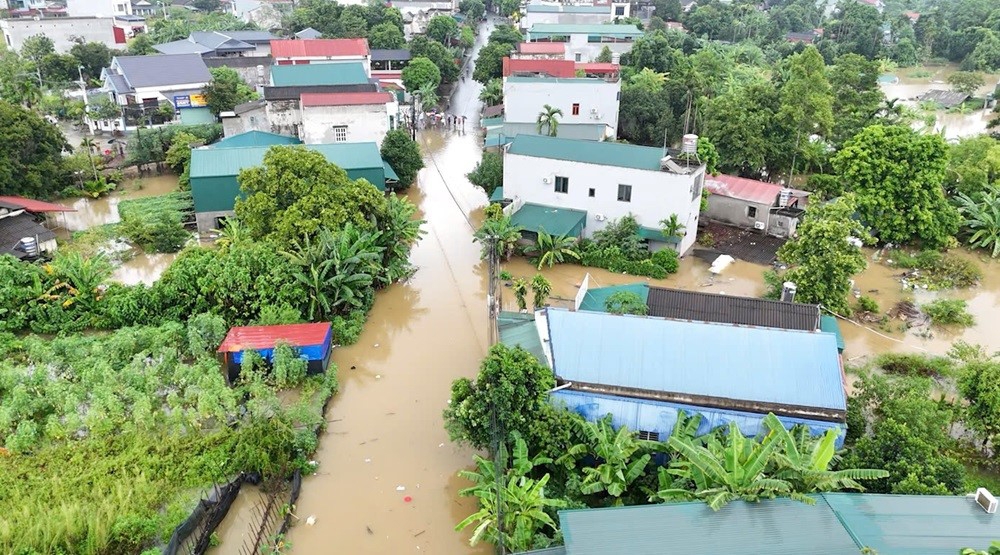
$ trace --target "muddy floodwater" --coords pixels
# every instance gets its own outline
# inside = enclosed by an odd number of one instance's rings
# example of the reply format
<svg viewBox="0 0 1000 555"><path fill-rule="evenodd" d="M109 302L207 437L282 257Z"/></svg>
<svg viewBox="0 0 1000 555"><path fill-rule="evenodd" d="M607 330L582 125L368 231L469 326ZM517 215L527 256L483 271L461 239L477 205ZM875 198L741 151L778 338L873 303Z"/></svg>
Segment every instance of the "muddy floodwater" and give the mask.
<svg viewBox="0 0 1000 555"><path fill-rule="evenodd" d="M908 106L914 107L918 105L916 97L931 90L951 90L951 86L947 82L947 78L958 69L956 64L916 68L900 68L894 72L896 80L880 83L882 89L888 99L898 99ZM940 110L935 112L936 118L933 129L934 133L943 133L944 137L950 140L984 133L993 114L990 109L962 113ZM976 96L982 97L992 92L998 81L998 75L988 74L985 76L986 84L977 91ZM914 122L914 128L924 129L924 122ZM913 75L921 75L920 71L930 74L924 77L913 77Z"/></svg>

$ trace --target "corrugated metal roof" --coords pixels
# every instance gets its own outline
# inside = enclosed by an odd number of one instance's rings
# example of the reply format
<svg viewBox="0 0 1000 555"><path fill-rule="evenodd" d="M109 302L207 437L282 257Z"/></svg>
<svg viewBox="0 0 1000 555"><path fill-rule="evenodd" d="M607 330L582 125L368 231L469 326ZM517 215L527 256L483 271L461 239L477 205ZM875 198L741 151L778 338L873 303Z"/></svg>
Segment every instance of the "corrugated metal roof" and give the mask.
<svg viewBox="0 0 1000 555"><path fill-rule="evenodd" d="M888 495L828 493L822 495L859 546L870 547L880 555L926 555L953 554L966 547L985 550L991 542L1000 538L1000 515L986 513L971 498L955 496Z"/></svg>
<svg viewBox="0 0 1000 555"><path fill-rule="evenodd" d="M832 334L684 321L549 308L546 313L555 375L563 380L676 394L843 411L847 409L836 342Z"/></svg>
<svg viewBox="0 0 1000 555"><path fill-rule="evenodd" d="M520 226L527 231L537 232L544 229L549 234L555 236L565 235L572 237L578 236L585 225L587 212L585 211L547 206L530 203L526 203L512 215L512 223Z"/></svg>
<svg viewBox="0 0 1000 555"><path fill-rule="evenodd" d="M602 74L613 73L620 73L620 65L612 63L595 62L593 63L576 63L575 66L577 70L582 70L586 73Z"/></svg>
<svg viewBox="0 0 1000 555"><path fill-rule="evenodd" d="M501 186L495 188L493 192L490 196L489 200L491 203L495 203L502 202L504 198L503 187Z"/></svg>
<svg viewBox="0 0 1000 555"><path fill-rule="evenodd" d="M665 554L712 555L741 553L776 555L858 555L860 550L832 511L820 499L815 506L787 499L774 499L758 503L732 502L718 511L713 511L703 502L693 502L597 509L559 510L559 518L564 537L567 555L661 555Z"/></svg>
<svg viewBox="0 0 1000 555"><path fill-rule="evenodd" d="M7 203L16 205L30 212L40 213L51 212L76 212L76 209L62 205L18 196L0 196L0 201Z"/></svg>
<svg viewBox="0 0 1000 555"><path fill-rule="evenodd" d="M399 181L399 177L389 163L383 159L384 176L386 180Z"/></svg>
<svg viewBox="0 0 1000 555"><path fill-rule="evenodd" d="M838 349L842 352L846 346L844 338L840 330L838 322L834 316L826 315L820 315L820 329L824 332L833 334L836 338Z"/></svg>
<svg viewBox="0 0 1000 555"><path fill-rule="evenodd" d="M217 142L209 146L212 148L233 148L256 147L262 147L278 145L290 145L301 144L301 140L295 137L254 130L224 138Z"/></svg>
<svg viewBox="0 0 1000 555"><path fill-rule="evenodd" d="M235 176L243 169L261 165L270 146L251 147L216 149L193 149L189 174L192 179L210 177ZM360 169L383 168L383 162L377 144L373 142L347 143L302 145L294 148L303 148L320 152L328 160L344 169Z"/></svg>
<svg viewBox="0 0 1000 555"><path fill-rule="evenodd" d="M331 324L325 322L317 323L262 326L232 327L216 352L239 352L244 350L273 348L278 342L283 342L295 347L302 347L322 344L331 331Z"/></svg>
<svg viewBox="0 0 1000 555"><path fill-rule="evenodd" d="M575 77L576 73L576 66L574 62L570 60L561 60L545 59L541 60L531 59L512 59L505 56L502 60L502 73L504 77L508 77L515 73L537 73L547 75L552 77L569 78Z"/></svg>
<svg viewBox="0 0 1000 555"><path fill-rule="evenodd" d="M363 38L355 38L353 39L283 39L271 41L271 54L276 58L307 58L353 56L366 56L370 53L367 40Z"/></svg>
<svg viewBox="0 0 1000 555"><path fill-rule="evenodd" d="M311 27L308 27L295 33L295 36L300 39L318 39L322 37L322 33L319 31Z"/></svg>
<svg viewBox="0 0 1000 555"><path fill-rule="evenodd" d="M278 37L268 31L260 30L238 30L234 31L224 31L218 32L224 35L234 39L251 43L268 43Z"/></svg>
<svg viewBox="0 0 1000 555"><path fill-rule="evenodd" d="M265 101L275 101L292 100L298 102L303 93L353 92L373 92L377 90L377 86L369 82L361 84L335 85L272 86L265 86L263 94Z"/></svg>
<svg viewBox="0 0 1000 555"><path fill-rule="evenodd" d="M371 52L371 57L372 61L403 61L410 60L412 56L410 51L406 49L373 49Z"/></svg>
<svg viewBox="0 0 1000 555"><path fill-rule="evenodd" d="M271 78L274 86L344 85L357 84L366 84L370 81L361 62L339 62L335 63L309 64L303 65L277 65L271 66Z"/></svg>
<svg viewBox="0 0 1000 555"><path fill-rule="evenodd" d="M720 174L715 176L706 175L705 186L712 194L743 200L766 205L775 205L783 186L779 185L730 175ZM793 196L800 197L806 197L810 193L792 188Z"/></svg>
<svg viewBox="0 0 1000 555"><path fill-rule="evenodd" d="M782 302L773 300L657 287L650 287L648 299L649 315L666 318L794 330L813 331L820 329L820 313L818 305Z"/></svg>
<svg viewBox="0 0 1000 555"><path fill-rule="evenodd" d="M0 254L12 254L13 249L20 243L21 239L29 237L36 238L41 243L55 239L55 233L36 222L31 214L23 213L19 215L0 218ZM18 258L22 257L15 254Z"/></svg>
<svg viewBox="0 0 1000 555"><path fill-rule="evenodd" d="M518 52L524 54L564 54L565 52L566 43L558 42L527 42L518 44L517 49Z"/></svg>
<svg viewBox="0 0 1000 555"><path fill-rule="evenodd" d="M654 171L660 171L660 159L664 156L662 148L603 141L578 140L536 135L519 134L514 140L506 153L534 157L564 160L590 164L612 166Z"/></svg>
<svg viewBox="0 0 1000 555"><path fill-rule="evenodd" d="M555 547L537 550L534 550L526 552L522 552L515 555L567 555L566 549L562 546L558 546L560 547Z"/></svg>
<svg viewBox="0 0 1000 555"><path fill-rule="evenodd" d="M538 333L533 314L524 314L512 312L501 312L498 317L498 326L501 344L511 347L519 346L532 354L544 366L548 365Z"/></svg>
<svg viewBox="0 0 1000 555"><path fill-rule="evenodd" d="M581 310L600 312L606 312L605 305L607 298L616 293L622 291L634 293L640 297L644 303L647 301L650 289L648 284L641 283L618 285L598 288L589 288L579 308Z"/></svg>
<svg viewBox="0 0 1000 555"><path fill-rule="evenodd" d="M393 101L395 98L391 93L385 92L335 92L333 93L303 93L300 98L302 107L324 107L337 106L386 104Z"/></svg>
<svg viewBox="0 0 1000 555"><path fill-rule="evenodd" d="M159 52L165 54L177 54L192 53L200 55L214 51L213 49L186 39L178 40L154 45L153 48Z"/></svg>
<svg viewBox="0 0 1000 555"><path fill-rule="evenodd" d="M199 54L186 53L182 54L166 54L142 56L119 56L115 57L112 65L120 68L122 73L130 86L135 88L207 83L212 79L210 72Z"/></svg>
<svg viewBox="0 0 1000 555"><path fill-rule="evenodd" d="M532 26L528 33L529 37L538 35L542 36L583 34L591 35L638 38L644 34L637 26L628 24L543 24L539 23Z"/></svg>

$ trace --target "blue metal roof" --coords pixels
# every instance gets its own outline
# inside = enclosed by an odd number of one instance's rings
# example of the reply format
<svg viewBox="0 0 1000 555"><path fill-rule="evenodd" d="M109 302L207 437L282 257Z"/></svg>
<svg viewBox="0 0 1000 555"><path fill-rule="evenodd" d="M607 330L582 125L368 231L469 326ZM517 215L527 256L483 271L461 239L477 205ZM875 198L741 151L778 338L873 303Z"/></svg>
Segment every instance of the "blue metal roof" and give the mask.
<svg viewBox="0 0 1000 555"><path fill-rule="evenodd" d="M554 374L564 380L665 392L837 410L847 410L836 340L833 334L695 322L548 308L547 315Z"/></svg>

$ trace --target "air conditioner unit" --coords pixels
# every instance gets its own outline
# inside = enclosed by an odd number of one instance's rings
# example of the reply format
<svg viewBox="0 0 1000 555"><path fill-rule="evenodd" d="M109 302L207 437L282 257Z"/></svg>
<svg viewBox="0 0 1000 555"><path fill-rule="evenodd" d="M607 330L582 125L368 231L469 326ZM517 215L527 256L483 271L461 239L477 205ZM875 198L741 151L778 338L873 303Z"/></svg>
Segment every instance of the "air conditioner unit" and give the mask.
<svg viewBox="0 0 1000 555"><path fill-rule="evenodd" d="M599 222L602 222L606 220L606 216L602 214L595 214L595 220Z"/></svg>
<svg viewBox="0 0 1000 555"><path fill-rule="evenodd" d="M764 230L765 228L765 224L766 223L758 221L754 223L754 229L759 230Z"/></svg>
<svg viewBox="0 0 1000 555"><path fill-rule="evenodd" d="M978 488L975 493L975 502L986 512L990 514L996 513L998 505L997 499L985 488Z"/></svg>
<svg viewBox="0 0 1000 555"><path fill-rule="evenodd" d="M552 181L550 177L543 177L542 180L543 184L547 184L545 185L551 184L551 180Z"/></svg>

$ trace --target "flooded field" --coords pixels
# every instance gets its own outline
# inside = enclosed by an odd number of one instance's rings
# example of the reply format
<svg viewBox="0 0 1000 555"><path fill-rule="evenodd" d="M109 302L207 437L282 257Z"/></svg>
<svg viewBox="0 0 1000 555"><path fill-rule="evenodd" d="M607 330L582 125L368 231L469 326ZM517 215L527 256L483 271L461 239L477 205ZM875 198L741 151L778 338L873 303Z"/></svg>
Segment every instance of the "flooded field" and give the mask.
<svg viewBox="0 0 1000 555"><path fill-rule="evenodd" d="M951 90L951 86L947 83L947 77L959 69L956 64L914 68L900 68L894 72L895 81L879 82L888 100L897 99L912 107L917 106L916 97L930 90ZM947 140L980 134L986 132L988 121L994 117L990 109L963 113L940 110L935 113L936 120L932 131L943 134ZM986 74L986 84L975 94L981 97L993 91L998 81L998 76L994 74ZM923 129L923 122L916 122L913 127Z"/></svg>

